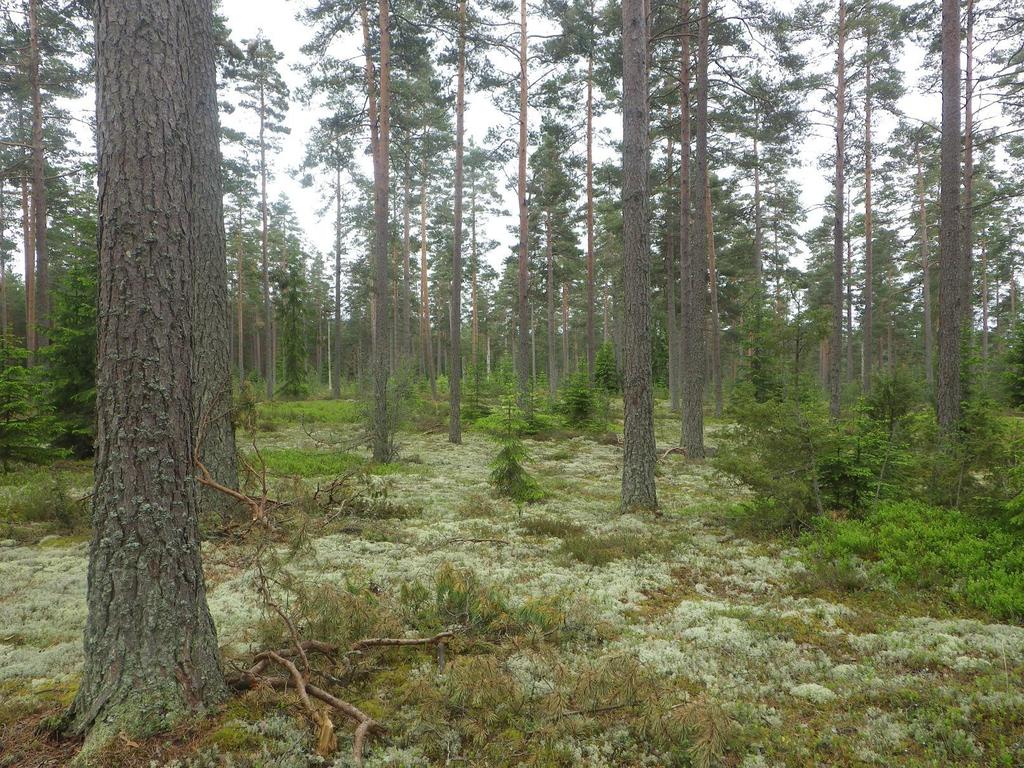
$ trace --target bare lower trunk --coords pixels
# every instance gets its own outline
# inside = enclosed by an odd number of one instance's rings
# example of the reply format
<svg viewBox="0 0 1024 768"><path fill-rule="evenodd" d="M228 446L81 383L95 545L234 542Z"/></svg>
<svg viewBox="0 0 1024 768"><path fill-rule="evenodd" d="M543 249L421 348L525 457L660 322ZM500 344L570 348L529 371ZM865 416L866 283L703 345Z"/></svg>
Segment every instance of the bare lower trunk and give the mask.
<svg viewBox="0 0 1024 768"><path fill-rule="evenodd" d="M654 431L651 359L650 264L648 221L649 123L648 92L648 21L644 0L623 0L623 193L624 295L625 299L623 353L624 445L622 491L622 505L625 510L654 509L657 505L655 482L656 447Z"/></svg>
<svg viewBox="0 0 1024 768"><path fill-rule="evenodd" d="M919 231L919 242L922 276L922 300L925 378L929 388L934 387L934 365L933 358L934 342L932 322L930 262L928 229L925 199L925 186L919 144L915 140L916 180L918 199Z"/></svg>
<svg viewBox="0 0 1024 768"><path fill-rule="evenodd" d="M960 421L962 396L961 363L965 313L965 297L962 290L962 236L960 220L961 211L960 98L960 60L961 40L960 9L958 0L942 0L942 120L941 125L939 265L940 269L938 342L939 354L936 399L937 416L940 426L947 435L951 435Z"/></svg>
<svg viewBox="0 0 1024 768"><path fill-rule="evenodd" d="M708 261L710 308L710 360L715 401L715 417L721 417L723 408L723 391L720 346L720 336L721 332L718 302L716 252L715 246L710 184L705 186L705 213Z"/></svg>
<svg viewBox="0 0 1024 768"><path fill-rule="evenodd" d="M588 52L587 71L586 141L586 230L587 236L586 249L586 322L587 368L589 380L593 380L596 351L595 326L595 282L594 227L593 156L593 78L594 54L592 50ZM590 0L590 19L594 14L594 1Z"/></svg>
<svg viewBox="0 0 1024 768"><path fill-rule="evenodd" d="M570 350L569 327L569 287L567 283L562 283L562 367L563 375L568 375L570 368Z"/></svg>
<svg viewBox="0 0 1024 768"><path fill-rule="evenodd" d="M705 188L708 183L708 59L709 53L708 26L708 1L701 0L698 24L698 55L696 81L698 95L695 114L696 126L696 149L694 183L689 190L694 219L688 250L687 264L683 276L684 315L683 320L683 357L681 361L684 368L682 407L682 445L686 454L692 458L703 458L705 454L703 438L703 404L707 365L705 347L707 315L707 233L704 200Z"/></svg>
<svg viewBox="0 0 1024 768"><path fill-rule="evenodd" d="M68 720L74 731L91 733L87 748L121 734L146 734L214 704L226 694L213 622L207 607L200 553L194 461L196 426L194 380L194 269L205 257L218 212L210 207L219 184L216 120L213 19L209 1L181 5L159 0L108 0L96 9L96 36L99 179L99 298L96 455L87 603L83 676ZM177 76L167 79L168 66Z"/></svg>
<svg viewBox="0 0 1024 768"><path fill-rule="evenodd" d="M31 202L27 180L23 176L21 183L23 238L23 250L25 261L25 295L26 349L30 352L26 362L31 365L36 347L35 282L35 255L34 236L32 223Z"/></svg>
<svg viewBox="0 0 1024 768"><path fill-rule="evenodd" d="M845 0L840 0L838 30L837 58L836 119L835 127L836 153L834 176L833 274L831 320L831 330L829 346L828 374L830 398L830 414L833 419L838 419L841 413L841 375L840 356L842 347L843 309L844 228L845 158L845 66L846 10Z"/></svg>
<svg viewBox="0 0 1024 768"><path fill-rule="evenodd" d="M332 395L335 399L339 399L341 395L341 355L342 343L341 291L342 253L342 217L341 194L341 169L340 164L336 169L335 186L335 237L334 270L334 299L333 316L334 330L332 342Z"/></svg>
<svg viewBox="0 0 1024 768"><path fill-rule="evenodd" d="M449 441L455 444L461 443L461 389L462 367L461 337L462 331L461 302L462 280L463 197L464 111L465 71L466 0L459 0L458 63L456 106L456 146L455 169L454 230L450 322L450 370L449 374L450 410Z"/></svg>
<svg viewBox="0 0 1024 768"><path fill-rule="evenodd" d="M427 254L427 162L425 149L421 164L420 236L420 334L421 350L424 362L424 367L428 378L433 400L437 399L436 378L432 354L430 319L429 288Z"/></svg>
<svg viewBox="0 0 1024 768"><path fill-rule="evenodd" d="M32 104L32 208L34 243L36 258L35 301L36 347L48 344L49 312L49 291L47 233L47 193L45 175L45 163L42 100L40 74L41 57L38 38L39 26L38 16L39 0L29 0L28 6L29 28L29 74Z"/></svg>
<svg viewBox="0 0 1024 768"><path fill-rule="evenodd" d="M547 351L549 394L550 398L553 402L557 396L558 379L557 360L555 353L555 304L553 270L553 260L550 211L545 211L546 265L547 332Z"/></svg>
<svg viewBox="0 0 1024 768"><path fill-rule="evenodd" d="M527 17L526 0L520 0L520 26L519 55L520 61L519 96L518 180L519 234L518 279L518 377L519 406L531 419L533 410L530 377L526 364L530 349L530 331L531 327L528 304L528 208L526 195L528 98Z"/></svg>

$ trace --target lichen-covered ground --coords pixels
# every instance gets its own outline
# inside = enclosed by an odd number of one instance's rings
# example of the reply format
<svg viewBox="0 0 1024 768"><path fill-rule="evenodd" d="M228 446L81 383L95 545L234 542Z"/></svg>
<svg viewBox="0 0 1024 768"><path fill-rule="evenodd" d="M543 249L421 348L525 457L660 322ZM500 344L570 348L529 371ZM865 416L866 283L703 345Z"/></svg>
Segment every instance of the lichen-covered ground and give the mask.
<svg viewBox="0 0 1024 768"><path fill-rule="evenodd" d="M412 585L435 589L441 572L468 574L505 597L507 611L554 610L556 627L545 629L551 618L519 619L520 630L487 630L452 644L443 674L426 651L390 652L339 692L357 702L389 726L388 738L372 745L367 765L511 765L970 766L1024 766L1024 629L952 613L939 599L884 590L854 591L805 577L810 565L794 542L747 540L730 528L723 513L743 495L710 467L670 454L659 463L660 515L623 515L617 508L622 448L587 436L528 442L531 468L548 497L523 508L493 497L487 480L495 441L470 428L461 447L448 444L445 433L400 435L402 460L375 478L410 514L335 528L289 566L293 578L369 595L402 595L407 607ZM8 539L0 549L0 724L0 764L36 765L11 740L28 738L13 722L58 708L69 699L80 668L87 546L79 539L61 538L25 545ZM298 709L257 691L245 707L234 701L215 720L216 730L189 732L187 746L166 750L181 765L348 765L344 733L337 758L316 758ZM227 547L206 546L210 604L228 659L244 659L261 642L250 572L237 569ZM326 452L302 426L288 422L258 438L267 451ZM661 405L658 412L659 443L668 448L676 439L677 420ZM146 757L163 765L159 748ZM355 428L332 425L334 435Z"/></svg>

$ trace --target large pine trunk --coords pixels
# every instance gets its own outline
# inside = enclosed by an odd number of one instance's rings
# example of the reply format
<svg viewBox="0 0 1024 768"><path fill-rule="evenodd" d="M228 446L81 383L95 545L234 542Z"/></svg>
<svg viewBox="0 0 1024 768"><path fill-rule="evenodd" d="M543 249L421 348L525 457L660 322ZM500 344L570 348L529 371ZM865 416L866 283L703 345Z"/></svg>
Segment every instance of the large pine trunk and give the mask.
<svg viewBox="0 0 1024 768"><path fill-rule="evenodd" d="M654 432L651 353L650 266L648 210L649 140L648 70L648 25L644 0L623 0L623 184L624 306L623 347L624 445L622 491L622 505L624 510L653 509L657 506L655 482L656 449Z"/></svg>
<svg viewBox="0 0 1024 768"><path fill-rule="evenodd" d="M215 199L220 190L216 119L213 18L209 0L184 4L158 0L107 0L97 6L96 31L99 180L99 302L95 486L88 580L84 670L70 717L72 730L90 733L93 745L122 732L144 733L216 703L225 693L215 631L206 600L197 522L198 498L194 474L196 424L194 375L197 335L194 286L213 239L223 244Z"/></svg>
<svg viewBox="0 0 1024 768"><path fill-rule="evenodd" d="M962 283L964 269L961 252L963 236L960 228L961 180L960 146L961 142L961 78L960 63L961 41L960 6L958 0L942 0L941 60L942 105L940 161L939 306L938 338L939 352L936 398L937 419L942 430L948 434L953 432L960 420L962 395L962 352L965 300Z"/></svg>

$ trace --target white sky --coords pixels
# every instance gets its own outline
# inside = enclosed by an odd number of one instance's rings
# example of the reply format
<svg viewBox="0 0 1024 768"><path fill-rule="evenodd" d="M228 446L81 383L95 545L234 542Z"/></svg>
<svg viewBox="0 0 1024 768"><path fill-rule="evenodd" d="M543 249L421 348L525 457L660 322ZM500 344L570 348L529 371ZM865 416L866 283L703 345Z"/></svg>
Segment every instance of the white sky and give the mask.
<svg viewBox="0 0 1024 768"><path fill-rule="evenodd" d="M308 108L294 102L285 119L291 133L283 138L281 151L272 159L275 175L270 185L269 196L272 201L282 192L290 198L308 244L328 254L333 246L333 223L330 212L320 215L323 202L316 187L303 188L296 172L302 160L309 131L322 114L316 107ZM310 31L295 17L308 0L221 0L221 10L236 41L251 38L262 32L284 56L281 72L294 94L302 84L302 76L295 67L302 62L301 46L309 39ZM831 151L833 136L831 127L820 120L800 149L800 166L791 173L800 186L803 206L808 213L804 228L817 224L822 214L818 209L830 191L830 180L816 166L819 157ZM938 94L921 95L916 84L924 52L909 42L902 66L906 78L907 94L899 105L906 113L918 119L935 119L939 112ZM495 108L488 95L471 93L467 95L466 134L483 145L487 131L494 125L509 123L510 119ZM515 195L511 189L501 189L509 216L489 220L486 235L499 243L489 259L495 265L514 243ZM595 153L597 161L611 157L610 143L621 135L621 116L609 112L598 120ZM818 44L811 52L812 65L823 71L831 71L835 53ZM874 137L880 148L894 120L883 116L878 121ZM91 93L72 107L83 116L95 107ZM551 22L531 16L531 31L552 32ZM517 70L518 63L508 57L495 63L513 72ZM821 94L812 94L807 105L821 108ZM237 112L224 120L237 127L243 113ZM531 127L540 122L539 110L530 109ZM778 7L786 9L792 7L792 0L773 0ZM356 58L360 53L353 38L352 51L338 51ZM506 172L508 178L515 179L514 159ZM23 264L23 260L15 258L15 264ZM369 160L365 172L370 173Z"/></svg>

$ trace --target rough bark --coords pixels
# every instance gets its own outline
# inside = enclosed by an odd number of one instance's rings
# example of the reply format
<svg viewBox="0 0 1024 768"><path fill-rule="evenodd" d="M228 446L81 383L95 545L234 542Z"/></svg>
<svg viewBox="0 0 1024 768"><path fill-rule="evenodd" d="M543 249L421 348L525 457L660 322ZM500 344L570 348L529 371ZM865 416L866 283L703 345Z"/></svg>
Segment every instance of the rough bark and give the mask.
<svg viewBox="0 0 1024 768"><path fill-rule="evenodd" d="M528 302L528 203L526 198L528 95L528 64L527 11L526 0L520 0L519 62L520 66L519 86L518 187L519 227L518 272L518 365L517 370L519 406L531 419L533 410L530 374L526 362L530 354L531 323Z"/></svg>
<svg viewBox="0 0 1024 768"><path fill-rule="evenodd" d="M622 489L622 505L624 510L653 509L657 506L655 480L656 448L654 431L651 354L650 266L648 210L649 157L648 28L645 0L623 0L623 194L624 298L623 354L624 442Z"/></svg>
<svg viewBox="0 0 1024 768"><path fill-rule="evenodd" d="M225 488L238 488L238 470L234 429L230 339L231 319L223 208L219 117L214 58L203 51L192 63L198 108L190 138L194 155L201 164L202 172L193 176L190 200L196 237L204 245L196 260L192 281L193 288L195 349L193 358L194 402L199 458L214 481ZM203 512L226 514L233 503L227 496L204 486L200 495Z"/></svg>
<svg viewBox="0 0 1024 768"><path fill-rule="evenodd" d="M123 733L146 733L216 703L227 692L219 662L215 629L206 602L197 524L198 500L194 471L196 425L194 376L196 335L193 284L207 257L212 224L211 195L220 188L215 126L213 16L209 0L181 4L162 0L106 0L96 7L96 36L99 185L99 296L96 460L87 595L88 610L82 680L67 721L72 730L91 734L86 748Z"/></svg>
<svg viewBox="0 0 1024 768"><path fill-rule="evenodd" d="M942 102L940 159L939 298L939 321L938 334L939 354L936 393L937 418L941 428L947 435L952 433L960 421L962 394L962 347L965 312L962 285L962 235L960 227L961 183L960 45L961 39L960 9L958 0L942 0L941 64Z"/></svg>
<svg viewBox="0 0 1024 768"><path fill-rule="evenodd" d="M456 112L456 131L454 197L454 230L450 320L450 370L449 374L450 408L449 441L455 444L461 443L461 401L462 355L461 347L462 325L461 295L462 291L463 189L464 161L465 38L466 34L466 0L459 0Z"/></svg>
<svg viewBox="0 0 1024 768"><path fill-rule="evenodd" d="M829 346L828 373L830 400L830 416L837 420L841 414L841 373L840 356L842 348L843 326L843 275L844 269L845 149L845 91L846 85L845 68L846 16L846 0L840 0L839 9L836 76L836 98L834 194L833 255L833 274L830 341ZM852 328L849 336L852 340Z"/></svg>

